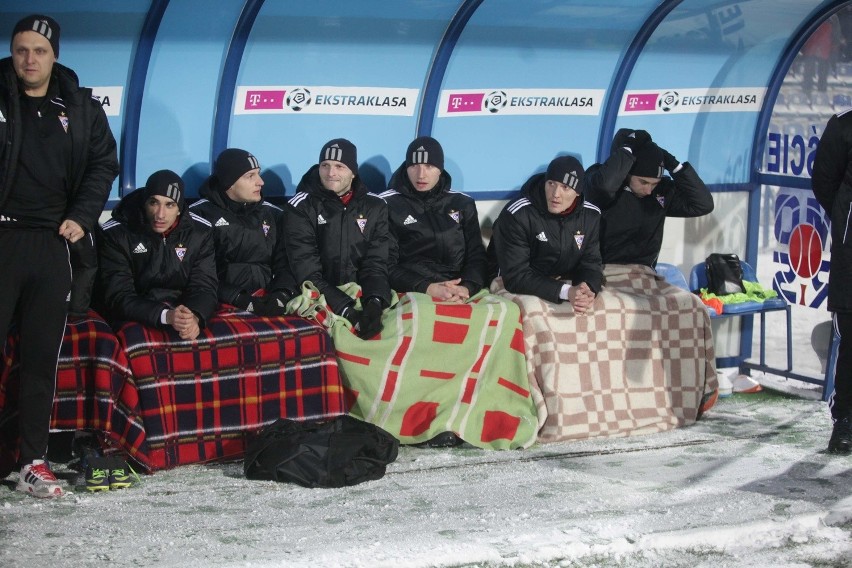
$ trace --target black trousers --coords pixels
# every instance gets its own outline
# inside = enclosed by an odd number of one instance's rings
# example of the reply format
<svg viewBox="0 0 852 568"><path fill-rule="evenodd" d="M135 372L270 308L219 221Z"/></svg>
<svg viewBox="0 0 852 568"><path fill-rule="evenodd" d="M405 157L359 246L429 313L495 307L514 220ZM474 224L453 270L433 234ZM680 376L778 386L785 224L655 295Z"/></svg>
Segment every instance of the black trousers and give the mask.
<svg viewBox="0 0 852 568"><path fill-rule="evenodd" d="M840 336L840 340L837 361L836 360L834 391L829 400L832 417L835 420L847 417L852 418L852 313L833 313L833 320L834 329Z"/></svg>
<svg viewBox="0 0 852 568"><path fill-rule="evenodd" d="M20 385L18 402L20 443L20 463L24 464L46 456L50 421L56 386L57 363L66 323L67 301L71 286L71 272L67 242L56 231L47 229L21 229L0 227L0 331L5 336L11 324L15 323L20 339Z"/></svg>

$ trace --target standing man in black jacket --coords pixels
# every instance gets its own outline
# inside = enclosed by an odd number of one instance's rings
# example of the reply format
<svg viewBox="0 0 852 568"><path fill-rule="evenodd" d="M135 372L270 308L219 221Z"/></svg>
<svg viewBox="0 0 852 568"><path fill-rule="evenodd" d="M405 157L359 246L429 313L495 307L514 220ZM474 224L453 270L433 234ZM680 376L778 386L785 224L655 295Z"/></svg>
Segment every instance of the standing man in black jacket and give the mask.
<svg viewBox="0 0 852 568"><path fill-rule="evenodd" d="M840 341L834 380L835 389L828 401L834 425L828 448L831 453L849 454L852 450L852 292L852 227L849 222L852 217L852 108L830 117L821 137L813 164L812 183L813 193L831 219L831 266L829 278L828 310L832 312L834 328L840 337Z"/></svg>
<svg viewBox="0 0 852 568"><path fill-rule="evenodd" d="M603 264L639 264L655 268L662 245L665 217L698 217L712 212L714 205L712 194L689 163L680 163L673 155L659 147L645 130L619 129L614 138L610 156L604 163L591 166L586 173L587 199L602 210L600 245ZM664 176L664 170L668 170L672 177Z"/></svg>
<svg viewBox="0 0 852 568"><path fill-rule="evenodd" d="M366 339L377 335L382 329L381 317L383 309L390 305L391 293L388 274L389 246L388 212L385 200L369 192L358 176L357 149L349 140L339 138L328 141L321 149L318 164L311 167L303 176L297 188L297 193L289 202L285 217L286 239L291 268L298 284L310 280L324 296L331 309L351 322L360 336ZM362 310L355 310L355 301L336 286L355 281L362 289Z"/></svg>
<svg viewBox="0 0 852 568"><path fill-rule="evenodd" d="M417 138L408 146L404 162L392 176L388 191L381 194L388 205L391 236L390 265L390 281L392 288L398 292L414 291L427 294L442 301L464 302L486 285L487 261L475 202L470 196L452 190L452 178L444 169L444 154L440 143L432 137L424 136Z"/></svg>
<svg viewBox="0 0 852 568"><path fill-rule="evenodd" d="M264 200L262 193L263 182L257 158L246 150L231 147L221 152L215 162L212 175L202 184L198 194L203 198L191 205L189 209L213 227L217 269L219 301L264 316L284 316L288 302L299 289L290 270L283 235L283 210Z"/></svg>
<svg viewBox="0 0 852 568"><path fill-rule="evenodd" d="M212 231L204 220L187 212L182 178L170 170L160 170L149 177L145 185L124 197L112 213L112 219L104 224L99 241L99 275L110 320L136 321L152 328L173 328L182 339L195 340L217 307L217 281Z"/></svg>
<svg viewBox="0 0 852 568"><path fill-rule="evenodd" d="M0 331L4 336L15 316L21 338L21 360L19 410L21 472L17 490L39 497L61 496L63 492L45 459L55 386L58 354L63 337L72 276L69 261L69 245L91 236L118 171L115 141L101 105L91 97L91 90L80 87L75 72L55 62L59 54L60 27L54 19L41 15L30 15L16 23L11 36L11 58L0 60L0 249L4 260L0 276Z"/></svg>
<svg viewBox="0 0 852 568"><path fill-rule="evenodd" d="M601 259L599 247L600 210L584 200L584 169L578 160L571 156L561 156L551 161L546 172L533 175L522 187L521 196L509 202L503 209L494 225L494 233L489 247L493 249L506 290L515 294L533 295L554 303L570 302L576 314L584 314L590 309L602 285Z"/></svg>

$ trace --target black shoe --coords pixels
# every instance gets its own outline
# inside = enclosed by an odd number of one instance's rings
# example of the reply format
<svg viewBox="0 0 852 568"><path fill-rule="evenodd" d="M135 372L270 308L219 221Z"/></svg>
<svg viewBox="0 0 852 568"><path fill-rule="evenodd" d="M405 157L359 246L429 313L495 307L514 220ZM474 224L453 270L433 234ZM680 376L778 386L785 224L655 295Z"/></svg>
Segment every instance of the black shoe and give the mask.
<svg viewBox="0 0 852 568"><path fill-rule="evenodd" d="M419 444L415 444L416 447L435 448L453 447L462 444L463 440L454 433L449 431L447 432L443 432L437 435L425 442Z"/></svg>
<svg viewBox="0 0 852 568"><path fill-rule="evenodd" d="M833 431L828 446L829 453L846 454L852 453L852 424L849 417L835 420Z"/></svg>

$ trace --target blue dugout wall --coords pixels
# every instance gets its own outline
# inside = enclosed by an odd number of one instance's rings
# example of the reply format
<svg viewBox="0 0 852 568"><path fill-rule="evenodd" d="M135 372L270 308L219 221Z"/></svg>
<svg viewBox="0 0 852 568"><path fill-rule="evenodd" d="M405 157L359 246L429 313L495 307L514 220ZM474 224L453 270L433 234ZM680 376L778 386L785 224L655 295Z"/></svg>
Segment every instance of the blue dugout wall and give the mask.
<svg viewBox="0 0 852 568"><path fill-rule="evenodd" d="M808 211L806 192L813 147L805 141L818 135L837 103L816 108L810 100L791 111L791 97L782 96L805 40L831 16L846 10L849 1L803 0L561 0L391 0L288 2L277 0L92 0L82 3L59 0L6 0L0 8L0 20L8 32L20 16L40 12L56 17L62 28L60 61L76 70L84 84L98 88L120 147L121 173L112 193L112 200L142 184L155 169L169 168L183 174L191 195L209 172L212 157L229 145L249 149L260 158L268 195L291 195L302 174L316 161L320 146L331 137L348 137L358 146L362 177L377 192L402 160L405 146L417 135L430 134L442 141L455 188L476 197L486 226L503 201L558 154L573 153L587 166L607 156L612 135L619 127L644 128L681 160L690 160L717 195L717 211L711 216L668 226L664 259L687 269L715 249L737 252L753 263L791 303L824 310L820 276L809 275L810 297L804 302L803 277L790 268L789 240L800 220L819 215ZM744 339L734 356L750 352Z"/></svg>

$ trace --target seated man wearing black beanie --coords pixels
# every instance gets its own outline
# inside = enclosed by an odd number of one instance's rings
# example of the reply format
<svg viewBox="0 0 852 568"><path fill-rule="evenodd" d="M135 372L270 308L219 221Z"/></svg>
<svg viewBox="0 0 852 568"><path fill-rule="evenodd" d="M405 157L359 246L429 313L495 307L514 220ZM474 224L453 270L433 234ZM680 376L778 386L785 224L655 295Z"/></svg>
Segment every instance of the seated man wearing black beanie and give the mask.
<svg viewBox="0 0 852 568"><path fill-rule="evenodd" d="M210 228L199 222L194 222L186 212L183 180L171 170L160 170L149 177L145 186L125 196L112 213L112 218L103 225L99 242L99 276L106 308L112 320L138 322L153 328L173 328L182 339L196 339L217 306L216 292L217 286L213 240Z"/></svg>
<svg viewBox="0 0 852 568"><path fill-rule="evenodd" d="M533 295L553 303L571 302L576 314L582 314L591 308L602 282L599 237L600 211L583 198L584 169L576 157L562 156L551 161L546 172L533 175L522 187L520 196L506 204L494 225L494 233L489 247L495 255L505 289L514 294Z"/></svg>
<svg viewBox="0 0 852 568"><path fill-rule="evenodd" d="M298 283L309 281L315 285L333 311L350 321L360 336L366 339L376 336L382 329L381 317L384 308L390 306L391 292L388 275L389 243L388 215L385 201L376 195L370 193L358 175L357 149L349 140L339 138L328 141L321 149L318 164L311 167L303 176L285 211L285 228L290 266ZM355 310L355 300L337 287L352 282L360 284L362 310Z"/></svg>
<svg viewBox="0 0 852 568"><path fill-rule="evenodd" d="M452 178L444 169L444 154L440 143L432 137L422 136L409 143L404 162L392 176L388 190L380 195L388 203L390 228L392 236L390 276L392 288L398 292L416 292L425 293L439 300L460 303L466 301L486 285L486 253L483 245L476 205L472 198L462 193L452 190Z"/></svg>
<svg viewBox="0 0 852 568"><path fill-rule="evenodd" d="M620 129L614 137L610 156L604 163L591 166L587 171L586 178L587 195L590 202L598 206L602 212L600 245L603 264L639 264L655 268L662 245L665 217L697 217L711 213L714 207L712 194L689 163L681 163L671 154L653 142L648 132L641 130ZM668 170L672 177L664 176L664 170Z"/></svg>
<svg viewBox="0 0 852 568"><path fill-rule="evenodd" d="M216 255L219 301L264 316L286 316L286 305L299 289L290 271L283 235L283 210L264 200L261 192L263 185L258 161L254 155L242 149L230 148L220 153L215 162L212 175L204 182L199 190L200 200L190 205L190 211L212 225Z"/></svg>

